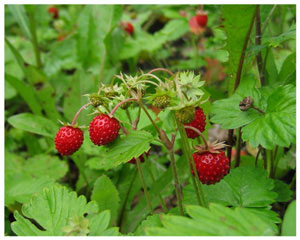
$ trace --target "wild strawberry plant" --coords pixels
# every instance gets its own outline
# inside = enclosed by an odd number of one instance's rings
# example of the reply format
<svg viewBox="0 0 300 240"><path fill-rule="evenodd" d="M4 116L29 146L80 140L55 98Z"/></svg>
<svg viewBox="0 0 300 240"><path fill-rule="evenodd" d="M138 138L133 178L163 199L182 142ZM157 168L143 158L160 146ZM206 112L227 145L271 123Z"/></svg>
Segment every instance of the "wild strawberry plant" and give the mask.
<svg viewBox="0 0 300 240"><path fill-rule="evenodd" d="M295 235L295 158L296 130L295 31L295 6L259 5L191 6L126 6L112 5L60 6L8 5L5 9L7 17L5 55L6 138L5 152L5 235L32 236L253 236Z"/></svg>

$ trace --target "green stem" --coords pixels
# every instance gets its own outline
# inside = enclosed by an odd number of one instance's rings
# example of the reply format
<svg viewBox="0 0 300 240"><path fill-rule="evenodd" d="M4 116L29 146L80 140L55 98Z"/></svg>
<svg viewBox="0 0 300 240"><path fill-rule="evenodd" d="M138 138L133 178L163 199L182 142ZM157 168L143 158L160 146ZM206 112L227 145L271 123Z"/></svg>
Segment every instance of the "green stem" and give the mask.
<svg viewBox="0 0 300 240"><path fill-rule="evenodd" d="M153 173L151 169L151 164L150 166L148 159L147 161L147 157L145 153L143 153L143 156L145 160L149 173L153 183L155 183L155 179ZM162 197L160 193L161 192L158 192L158 196L160 200L162 208L163 208L164 213L167 213L168 211L168 210Z"/></svg>
<svg viewBox="0 0 300 240"><path fill-rule="evenodd" d="M206 203L202 187L202 183L200 182L197 170L193 159L191 150L186 133L186 132L183 125L176 119L177 124L181 137L183 146L183 150L189 165L190 169L190 174L195 191L198 203L201 206L205 206L206 208ZM194 172L195 176L196 177L193 176L192 172ZM197 179L197 183L196 184L195 177Z"/></svg>
<svg viewBox="0 0 300 240"><path fill-rule="evenodd" d="M278 164L280 158L278 157L277 156L278 150L278 146L277 144L274 150L274 157L273 159L274 163L272 171L272 177L273 177L275 176Z"/></svg>
<svg viewBox="0 0 300 240"><path fill-rule="evenodd" d="M241 142L241 128L238 128L237 130L237 134L236 149L235 168L239 166L240 164L240 158Z"/></svg>
<svg viewBox="0 0 300 240"><path fill-rule="evenodd" d="M28 11L30 30L32 37L32 39L31 40L33 45L35 56L37 67L38 68L40 69L42 65L38 43L36 32L36 27L33 13L33 9L32 9Z"/></svg>
<svg viewBox="0 0 300 240"><path fill-rule="evenodd" d="M132 121L130 113L128 110L129 109L124 110L126 111L126 114L130 123L131 125L132 123Z"/></svg>
<svg viewBox="0 0 300 240"><path fill-rule="evenodd" d="M271 176L272 164L272 157L271 150L265 150L266 154L265 158L266 157L267 170L268 174L269 178Z"/></svg>
<svg viewBox="0 0 300 240"><path fill-rule="evenodd" d="M146 184L145 183L144 176L142 172L141 163L139 158L136 158L136 160L137 166L141 181L142 181L142 185L143 185L144 192L146 199L147 204L150 210L151 215L153 215L153 211L150 200Z"/></svg>
<svg viewBox="0 0 300 240"><path fill-rule="evenodd" d="M144 111L151 122L158 134L158 136L160 136L160 132L159 129L152 118L147 110L143 105L141 101L138 101L138 103L143 110Z"/></svg>
<svg viewBox="0 0 300 240"><path fill-rule="evenodd" d="M176 195L178 203L180 215L184 216L183 209L182 201L180 193L180 188L177 174L176 167L174 152L174 150L172 149L168 150L171 161L172 170L175 182L175 185Z"/></svg>
<svg viewBox="0 0 300 240"><path fill-rule="evenodd" d="M126 207L130 192L131 192L132 187L137 175L138 171L137 167L136 169L133 176L127 191L126 194L123 205L122 206L118 221L118 225L121 229L122 222L124 215Z"/></svg>

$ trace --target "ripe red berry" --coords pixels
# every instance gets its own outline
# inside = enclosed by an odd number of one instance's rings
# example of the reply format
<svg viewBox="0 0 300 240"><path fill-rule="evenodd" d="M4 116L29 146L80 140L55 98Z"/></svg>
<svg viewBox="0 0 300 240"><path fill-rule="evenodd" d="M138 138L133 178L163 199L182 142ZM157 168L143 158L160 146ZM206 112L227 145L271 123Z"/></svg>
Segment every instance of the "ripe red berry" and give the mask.
<svg viewBox="0 0 300 240"><path fill-rule="evenodd" d="M136 164L136 158L132 158L128 163ZM139 157L141 162L144 162L145 160L143 155L142 153ZM146 152L145 153L147 157L148 157L150 150Z"/></svg>
<svg viewBox="0 0 300 240"><path fill-rule="evenodd" d="M222 179L224 178L224 176L228 174L228 171L230 167L229 164L229 160L226 156L224 152L222 151L218 153L212 153L208 151L200 153L195 153L193 154L193 158L195 163L196 169L198 173L199 179L203 184L214 184L218 182Z"/></svg>
<svg viewBox="0 0 300 240"><path fill-rule="evenodd" d="M134 31L134 29L133 25L129 22L122 22L121 25L126 32L131 35L133 35Z"/></svg>
<svg viewBox="0 0 300 240"><path fill-rule="evenodd" d="M59 12L57 8L53 6L49 8L48 9L48 13L52 14L53 16L52 15L53 19L57 19L59 15Z"/></svg>
<svg viewBox="0 0 300 240"><path fill-rule="evenodd" d="M207 24L208 18L206 14L198 14L197 16L196 14L196 19L199 26L203 28L205 28Z"/></svg>
<svg viewBox="0 0 300 240"><path fill-rule="evenodd" d="M206 117L202 109L198 107L197 107L195 113L195 117L194 119L191 123L183 125L185 126L189 126L193 127L197 129L201 132L203 132L205 129L206 121ZM190 129L185 129L188 138L193 138L193 139L199 136L194 130Z"/></svg>
<svg viewBox="0 0 300 240"><path fill-rule="evenodd" d="M105 114L101 114L95 117L94 117L89 126L89 132L91 141L96 145L100 146L101 145L105 145L113 141L118 137L120 128L119 122L115 118L111 118L107 115Z"/></svg>
<svg viewBox="0 0 300 240"><path fill-rule="evenodd" d="M64 126L59 129L59 130L56 135L55 139L55 143L57 151L62 155L71 155L79 149L83 142L83 137L84 139L83 133L81 129L69 126Z"/></svg>

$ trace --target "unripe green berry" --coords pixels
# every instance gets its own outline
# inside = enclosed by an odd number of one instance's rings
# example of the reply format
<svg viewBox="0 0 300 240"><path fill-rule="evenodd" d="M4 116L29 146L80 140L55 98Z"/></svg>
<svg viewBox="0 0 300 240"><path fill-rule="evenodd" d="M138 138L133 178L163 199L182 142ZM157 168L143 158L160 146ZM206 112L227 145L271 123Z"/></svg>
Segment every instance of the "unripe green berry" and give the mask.
<svg viewBox="0 0 300 240"><path fill-rule="evenodd" d="M186 107L182 109L176 111L175 114L177 119L183 124L188 124L190 123L194 120L195 116L195 107L193 106L189 106L187 107Z"/></svg>
<svg viewBox="0 0 300 240"><path fill-rule="evenodd" d="M99 105L103 105L105 104L103 100L100 95L93 93L95 94L90 94L89 99L91 103L94 107L98 107Z"/></svg>
<svg viewBox="0 0 300 240"><path fill-rule="evenodd" d="M169 105L170 101L170 97L166 95L162 95L164 96L158 96L154 99L152 105L153 103L153 106L163 109Z"/></svg>

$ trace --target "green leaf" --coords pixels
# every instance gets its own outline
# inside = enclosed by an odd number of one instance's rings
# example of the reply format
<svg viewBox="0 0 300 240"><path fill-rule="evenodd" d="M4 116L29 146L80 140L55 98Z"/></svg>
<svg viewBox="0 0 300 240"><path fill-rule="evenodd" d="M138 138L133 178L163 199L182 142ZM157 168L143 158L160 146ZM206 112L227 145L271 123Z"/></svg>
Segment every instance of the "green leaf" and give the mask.
<svg viewBox="0 0 300 240"><path fill-rule="evenodd" d="M9 205L16 201L21 203L26 202L31 198L32 194L38 193L45 187L47 187L53 184L55 180L62 178L68 171L68 167L66 163L55 156L40 154L26 160L19 156L5 151L5 205Z"/></svg>
<svg viewBox="0 0 300 240"><path fill-rule="evenodd" d="M21 113L16 115L15 115L8 118L7 121L14 127L18 129L22 129L22 130L41 135L48 137L54 137L58 128L56 124L54 124L51 120L44 118L40 116L34 115L30 113Z"/></svg>
<svg viewBox="0 0 300 240"><path fill-rule="evenodd" d="M224 5L222 8L222 16L224 19L223 23L225 32L227 36L227 44L225 48L229 54L229 58L228 62L227 73L229 77L228 84L228 91L230 96L233 92L237 70L242 52L243 46L248 32L250 27L251 22L255 13L256 5Z"/></svg>
<svg viewBox="0 0 300 240"><path fill-rule="evenodd" d="M289 205L286 211L284 216L282 225L281 234L283 236L296 236L296 202L294 199Z"/></svg>
<svg viewBox="0 0 300 240"><path fill-rule="evenodd" d="M242 128L242 137L243 141L249 141L252 147L257 147L259 144L266 149L273 149L277 145L284 147L288 147L291 143L295 143L296 137L296 133L295 128L296 124L295 119L296 107L296 95L295 86L291 85L286 85L275 88L267 87L260 89L245 88L241 86L233 96L227 99L215 101L212 106L212 112L214 115L211 119L214 123L221 124L223 129L231 129L246 126ZM262 114L251 108L244 112L239 109L239 103L243 98L248 96L251 96L254 100L254 105L266 112Z"/></svg>
<svg viewBox="0 0 300 240"><path fill-rule="evenodd" d="M18 79L10 75L6 74L5 75L5 81L7 81L10 85L14 87L24 100L27 104L33 113L37 115L42 115L42 108L40 104L37 100L34 89L30 86L26 84Z"/></svg>
<svg viewBox="0 0 300 240"><path fill-rule="evenodd" d="M134 236L145 236L146 234L145 229L149 227L163 227L163 225L161 223L161 216L163 215L155 214L154 215L148 216L139 226L135 232Z"/></svg>
<svg viewBox="0 0 300 240"><path fill-rule="evenodd" d="M53 187L44 189L43 192L33 197L30 202L23 205L22 209L22 213L25 217L33 219L45 230L43 231L39 230L35 225L26 219L17 212L15 214L16 221L11 224L13 232L20 236L64 236L63 228L69 225L70 221L75 217L83 217L84 214L92 215L98 213L98 208L96 202L91 202L87 203L86 198L82 196L77 197L76 192L69 192L66 187L55 186Z"/></svg>
<svg viewBox="0 0 300 240"><path fill-rule="evenodd" d="M109 210L105 210L100 213L89 218L89 215L88 217L90 221L90 229L89 236L118 236L119 234L118 229L117 227L106 229L109 227L110 223L111 215Z"/></svg>
<svg viewBox="0 0 300 240"><path fill-rule="evenodd" d="M103 175L97 179L94 185L93 191L92 192L91 199L97 202L100 211L106 210L110 210L112 214L112 216L111 220L114 222L116 219L120 201L118 192L116 188L109 178L105 175Z"/></svg>
<svg viewBox="0 0 300 240"><path fill-rule="evenodd" d="M5 81L5 100L8 100L14 98L17 94L17 92L13 86L7 81Z"/></svg>
<svg viewBox="0 0 300 240"><path fill-rule="evenodd" d="M258 168L248 166L246 167L241 167L233 169L230 172L224 179L214 185L204 185L203 188L204 193L208 201L221 204L228 206L253 207L266 207L270 204L276 201L277 194L274 190L274 181L267 177L266 171ZM188 186L184 188L184 203L189 204L195 204L196 202L192 187L188 185Z"/></svg>
<svg viewBox="0 0 300 240"><path fill-rule="evenodd" d="M31 38L31 34L29 26L29 20L26 14L26 12L24 6L25 5L7 5L11 13L14 17L20 27L21 30L24 35L30 40Z"/></svg>
<svg viewBox="0 0 300 240"><path fill-rule="evenodd" d="M278 195L276 199L277 202L287 202L291 200L293 193L293 191L291 191L289 185L279 180L275 179L274 181L275 185L275 188L273 189Z"/></svg>
<svg viewBox="0 0 300 240"><path fill-rule="evenodd" d="M296 84L296 53L292 53L286 58L283 64L279 73L278 80L284 84L290 84L288 83L295 84Z"/></svg>
<svg viewBox="0 0 300 240"><path fill-rule="evenodd" d="M101 153L103 153L103 158L99 159L98 163L94 162L99 165L92 168L103 169L107 170L115 167L121 164L129 161L133 158L137 158L142 154L150 149L150 143L153 139L153 136L149 133L145 131L133 131L128 134L130 135L120 138L116 139L114 142L107 147L101 147Z"/></svg>
<svg viewBox="0 0 300 240"><path fill-rule="evenodd" d="M16 48L13 46L7 38L5 38L5 43L6 43L13 54L15 58L16 59L18 64L22 70L24 74L25 75L26 75L25 62L23 58Z"/></svg>
<svg viewBox="0 0 300 240"><path fill-rule="evenodd" d="M275 235L276 233L266 222L248 210L243 208L238 208L232 209L216 204L210 204L209 209L197 206L190 205L186 206L187 213L192 217L190 218L180 216L162 215L161 220L163 227L146 227L145 232L146 230L147 235L161 236L264 236Z"/></svg>
<svg viewBox="0 0 300 240"><path fill-rule="evenodd" d="M243 141L249 141L252 147L257 147L259 144L263 147L267 149L273 149L277 145L284 147L288 147L292 143L296 143L296 91L295 86L291 85L287 85L285 86L277 87L268 98L267 103L266 115L261 115L260 117L243 128L242 129L242 137Z"/></svg>
<svg viewBox="0 0 300 240"><path fill-rule="evenodd" d="M61 160L56 156L47 155L41 154L39 154L26 160L24 165L24 169L23 171L29 174L34 177L37 177L48 176L53 179L59 179L63 177L68 171L68 166L66 162Z"/></svg>

